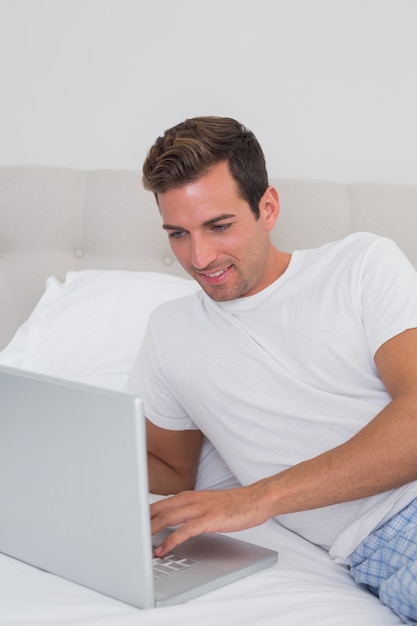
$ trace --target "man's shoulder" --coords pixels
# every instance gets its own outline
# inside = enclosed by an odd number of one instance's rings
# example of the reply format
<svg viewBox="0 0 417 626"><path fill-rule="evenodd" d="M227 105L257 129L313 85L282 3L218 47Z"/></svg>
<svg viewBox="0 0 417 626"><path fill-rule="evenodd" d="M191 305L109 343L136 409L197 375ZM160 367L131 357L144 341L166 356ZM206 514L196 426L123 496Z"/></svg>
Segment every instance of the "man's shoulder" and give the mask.
<svg viewBox="0 0 417 626"><path fill-rule="evenodd" d="M351 256L355 257L367 254L370 249L375 248L384 248L388 246L395 246L393 241L385 237L369 232L354 232L338 240L326 243L321 246L310 251L320 257L333 257L342 256L345 258Z"/></svg>
<svg viewBox="0 0 417 626"><path fill-rule="evenodd" d="M397 255L402 253L394 240L388 237L369 232L355 232L340 241L340 247L350 250L355 254L359 254L363 253L364 256L369 256L369 253L376 258L389 254Z"/></svg>
<svg viewBox="0 0 417 626"><path fill-rule="evenodd" d="M301 255L303 271L315 274L328 276L330 272L333 276L351 275L353 271L360 273L370 264L378 263L382 260L387 260L398 255L398 248L392 240L369 232L354 232L341 239L325 243L320 246L306 250Z"/></svg>
<svg viewBox="0 0 417 626"><path fill-rule="evenodd" d="M384 238L374 233L370 232L361 231L359 232L354 232L336 241L328 243L329 248L342 248L361 249L365 249L372 245L377 241L384 239Z"/></svg>

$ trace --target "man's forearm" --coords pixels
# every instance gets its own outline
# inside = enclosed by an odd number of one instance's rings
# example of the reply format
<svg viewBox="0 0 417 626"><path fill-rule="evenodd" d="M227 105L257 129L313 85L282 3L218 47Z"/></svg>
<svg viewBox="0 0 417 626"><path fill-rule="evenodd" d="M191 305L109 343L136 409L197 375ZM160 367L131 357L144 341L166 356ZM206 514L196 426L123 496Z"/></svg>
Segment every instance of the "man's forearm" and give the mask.
<svg viewBox="0 0 417 626"><path fill-rule="evenodd" d="M146 425L147 437L149 486L152 493L164 495L176 494L184 490L188 490L194 487L202 445L203 437L200 431L196 430L180 431L172 431L163 429L147 420Z"/></svg>

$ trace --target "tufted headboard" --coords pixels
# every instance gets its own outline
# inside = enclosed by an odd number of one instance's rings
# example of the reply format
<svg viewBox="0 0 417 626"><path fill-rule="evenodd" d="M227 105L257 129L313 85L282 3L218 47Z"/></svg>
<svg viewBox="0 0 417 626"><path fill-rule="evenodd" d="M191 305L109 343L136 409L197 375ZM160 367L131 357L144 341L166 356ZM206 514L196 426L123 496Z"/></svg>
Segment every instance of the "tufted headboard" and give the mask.
<svg viewBox="0 0 417 626"><path fill-rule="evenodd" d="M185 275L172 255L166 235L161 228L160 218L153 195L142 189L139 171L121 170L84 171L66 168L23 166L0 167L0 349L7 344L20 324L27 318L43 291L46 278L52 273L62 280L68 270L95 269L122 269L154 271ZM280 193L281 214L273 234L275 245L286 251L313 246L342 237L354 231L366 230L394 238L417 269L417 187L409 186L373 184L343 184L312 180L271 180Z"/></svg>

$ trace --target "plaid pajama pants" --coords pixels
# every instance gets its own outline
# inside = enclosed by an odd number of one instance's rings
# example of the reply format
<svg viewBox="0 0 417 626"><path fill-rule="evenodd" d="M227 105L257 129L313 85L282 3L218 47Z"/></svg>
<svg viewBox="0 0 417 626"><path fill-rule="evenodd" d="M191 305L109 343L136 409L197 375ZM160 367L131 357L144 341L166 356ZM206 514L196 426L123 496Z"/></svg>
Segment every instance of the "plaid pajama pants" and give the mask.
<svg viewBox="0 0 417 626"><path fill-rule="evenodd" d="M356 549L351 556L351 574L356 583L367 588L373 593L379 597L382 602L388 606L407 624L417 625L417 498L363 541Z"/></svg>

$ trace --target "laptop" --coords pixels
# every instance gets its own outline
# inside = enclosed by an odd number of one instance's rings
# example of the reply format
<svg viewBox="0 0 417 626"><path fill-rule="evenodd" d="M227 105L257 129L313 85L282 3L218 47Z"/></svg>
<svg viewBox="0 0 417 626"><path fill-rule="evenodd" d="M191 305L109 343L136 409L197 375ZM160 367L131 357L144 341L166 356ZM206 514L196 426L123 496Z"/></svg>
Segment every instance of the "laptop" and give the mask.
<svg viewBox="0 0 417 626"><path fill-rule="evenodd" d="M0 366L0 500L3 513L0 517L0 552L139 608L146 608L183 602L276 563L277 552L220 534L202 535L182 543L168 559L154 559L150 526L149 501L146 454L145 422L141 400L135 396L7 367Z"/></svg>

